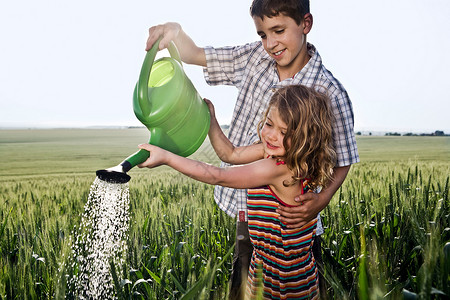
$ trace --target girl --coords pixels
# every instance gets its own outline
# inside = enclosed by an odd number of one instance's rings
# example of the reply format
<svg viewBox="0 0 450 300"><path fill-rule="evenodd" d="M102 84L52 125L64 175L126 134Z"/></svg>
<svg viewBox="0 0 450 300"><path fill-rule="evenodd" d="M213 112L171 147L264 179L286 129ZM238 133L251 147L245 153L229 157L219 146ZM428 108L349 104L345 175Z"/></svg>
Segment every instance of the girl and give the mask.
<svg viewBox="0 0 450 300"><path fill-rule="evenodd" d="M266 112L258 127L259 143L243 147L234 147L223 133L215 117L214 107L210 101L206 100L211 113L211 123L209 135L212 146L222 161L236 165L231 167L221 168L179 156L152 145L146 144L138 146L151 152L149 159L138 166L151 168L165 164L192 178L210 184L235 188L248 189L248 222L251 241L254 247L248 278L247 295L252 298L258 293L258 287L262 286L264 297L270 299L318 299L318 273L312 251L312 244L315 234L317 218L312 220L301 228L289 229L278 218L276 211L279 204L290 206L297 205L293 199L300 193L311 192L317 188L325 186L330 179L335 162L332 137L333 114L331 110L328 97L308 87L296 85L280 88L271 99ZM260 268L263 276L258 275Z"/></svg>

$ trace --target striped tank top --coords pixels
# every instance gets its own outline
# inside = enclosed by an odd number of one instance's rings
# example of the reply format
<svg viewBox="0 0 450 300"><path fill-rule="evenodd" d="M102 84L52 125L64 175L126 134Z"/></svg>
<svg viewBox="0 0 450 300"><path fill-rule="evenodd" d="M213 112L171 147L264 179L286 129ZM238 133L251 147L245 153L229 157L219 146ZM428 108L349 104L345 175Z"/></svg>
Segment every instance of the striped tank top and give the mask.
<svg viewBox="0 0 450 300"><path fill-rule="evenodd" d="M265 186L248 190L247 204L248 208L248 225L250 238L254 248L250 264L247 288L247 295L251 298L256 298L262 295L264 299L318 299L318 273L312 251L313 240L316 234L317 217L301 228L289 229L278 219L278 215L275 211L279 204L289 206L279 199L269 186ZM306 179L302 184L303 188L302 193L308 190Z"/></svg>

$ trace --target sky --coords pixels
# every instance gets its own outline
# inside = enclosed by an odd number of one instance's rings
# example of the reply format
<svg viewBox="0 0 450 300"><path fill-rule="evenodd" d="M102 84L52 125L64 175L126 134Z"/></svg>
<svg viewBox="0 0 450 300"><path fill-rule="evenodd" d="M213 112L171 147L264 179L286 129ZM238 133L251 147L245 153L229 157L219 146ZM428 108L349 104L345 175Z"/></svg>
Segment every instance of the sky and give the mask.
<svg viewBox="0 0 450 300"><path fill-rule="evenodd" d="M134 115L132 104L133 91L145 54L145 45L149 27L170 21L178 22L198 46L225 46L238 45L258 40L253 21L249 14L250 0L230 0L226 1L204 0L129 1L109 0L20 0L0 2L0 127L44 127L141 126ZM308 41L315 45L325 65L346 88L352 101L355 118L355 131L433 132L438 129L450 133L449 77L450 65L450 0L387 0L371 1L349 0L311 0L311 12L315 20ZM185 70L201 96L212 100L215 105L218 119L221 124L229 124L238 90L229 86L210 87L205 83L201 67L185 65ZM169 56L164 50L157 57Z"/></svg>

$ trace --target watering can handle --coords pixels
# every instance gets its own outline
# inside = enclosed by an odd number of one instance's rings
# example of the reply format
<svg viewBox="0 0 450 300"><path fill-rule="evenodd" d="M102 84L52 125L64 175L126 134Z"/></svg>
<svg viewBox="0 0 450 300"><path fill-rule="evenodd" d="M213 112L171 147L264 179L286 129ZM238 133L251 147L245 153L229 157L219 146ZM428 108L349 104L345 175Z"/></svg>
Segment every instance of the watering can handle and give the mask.
<svg viewBox="0 0 450 300"><path fill-rule="evenodd" d="M154 43L152 47L147 53L144 60L141 70L137 86L137 96L139 100L139 104L141 109L144 116L148 116L150 112L150 104L148 100L148 83L153 63L157 54L161 38ZM173 41L170 41L168 48L171 57L175 59L182 65L181 59L178 51Z"/></svg>

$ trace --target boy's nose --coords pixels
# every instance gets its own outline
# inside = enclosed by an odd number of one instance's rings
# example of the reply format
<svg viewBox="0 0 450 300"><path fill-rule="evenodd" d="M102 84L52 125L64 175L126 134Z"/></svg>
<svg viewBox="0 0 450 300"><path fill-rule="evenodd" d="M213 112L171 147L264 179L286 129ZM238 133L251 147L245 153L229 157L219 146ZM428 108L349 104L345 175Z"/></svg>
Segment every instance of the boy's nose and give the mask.
<svg viewBox="0 0 450 300"><path fill-rule="evenodd" d="M271 37L268 36L266 41L267 45L268 50L269 49L271 49L275 48L275 47L277 44L277 42L275 38Z"/></svg>

